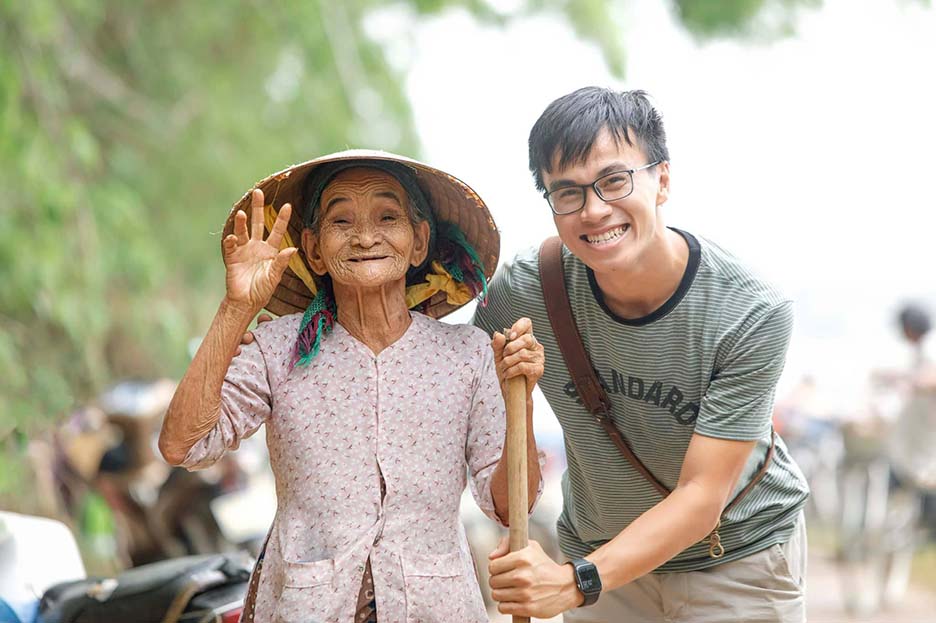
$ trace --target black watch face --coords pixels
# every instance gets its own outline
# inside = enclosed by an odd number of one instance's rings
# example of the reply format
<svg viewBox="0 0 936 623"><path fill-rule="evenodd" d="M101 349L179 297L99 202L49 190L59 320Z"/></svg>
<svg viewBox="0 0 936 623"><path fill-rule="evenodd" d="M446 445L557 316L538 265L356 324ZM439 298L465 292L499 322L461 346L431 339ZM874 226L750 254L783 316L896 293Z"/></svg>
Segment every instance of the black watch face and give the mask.
<svg viewBox="0 0 936 623"><path fill-rule="evenodd" d="M601 588L600 580L596 568L592 565L580 567L578 570L580 589L583 593L593 593L600 590Z"/></svg>

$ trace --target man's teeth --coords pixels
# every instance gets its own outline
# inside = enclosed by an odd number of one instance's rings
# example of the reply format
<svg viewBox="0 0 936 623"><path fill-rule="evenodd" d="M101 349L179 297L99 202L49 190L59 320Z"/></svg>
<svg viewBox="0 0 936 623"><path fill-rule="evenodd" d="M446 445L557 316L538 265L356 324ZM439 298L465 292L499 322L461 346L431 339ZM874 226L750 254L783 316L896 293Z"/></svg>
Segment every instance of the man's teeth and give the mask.
<svg viewBox="0 0 936 623"><path fill-rule="evenodd" d="M612 240L622 236L629 227L629 225L624 225L626 226L619 227L597 235L587 235L588 242L593 243L598 243Z"/></svg>

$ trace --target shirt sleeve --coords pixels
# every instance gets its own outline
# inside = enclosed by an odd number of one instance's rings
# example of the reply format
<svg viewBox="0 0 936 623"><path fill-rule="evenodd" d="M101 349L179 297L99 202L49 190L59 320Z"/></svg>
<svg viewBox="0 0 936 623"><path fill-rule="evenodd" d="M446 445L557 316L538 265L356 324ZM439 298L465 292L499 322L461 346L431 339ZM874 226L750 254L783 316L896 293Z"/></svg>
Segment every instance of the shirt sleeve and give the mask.
<svg viewBox="0 0 936 623"><path fill-rule="evenodd" d="M476 502L485 515L502 525L507 526L496 514L491 489L492 476L502 453L506 436L506 416L504 403L496 373L493 352L485 338L479 336L482 342L481 347L482 353L477 385L472 398L466 447L466 459L469 471L469 488ZM533 507L541 496L543 488L542 477L534 499ZM546 456L541 451L538 458L542 474Z"/></svg>
<svg viewBox="0 0 936 623"><path fill-rule="evenodd" d="M237 450L241 440L253 435L271 414L272 404L269 376L265 358L257 340L250 344L241 346L241 353L232 360L222 385L220 418L208 434L192 446L181 465L190 470L204 469L214 464L227 450Z"/></svg>
<svg viewBox="0 0 936 623"><path fill-rule="evenodd" d="M472 319L470 323L482 329L490 336L496 331L501 331L505 328L512 326L514 320L508 320L513 316L510 303L511 290L510 284L511 263L505 263L498 268L488 285L488 293L485 303L477 305Z"/></svg>
<svg viewBox="0 0 936 623"><path fill-rule="evenodd" d="M738 330L735 339L714 374L708 389L702 399L694 432L711 437L732 440L748 441L762 439L770 429L776 385L783 369L793 324L792 302L786 301L748 319Z"/></svg>

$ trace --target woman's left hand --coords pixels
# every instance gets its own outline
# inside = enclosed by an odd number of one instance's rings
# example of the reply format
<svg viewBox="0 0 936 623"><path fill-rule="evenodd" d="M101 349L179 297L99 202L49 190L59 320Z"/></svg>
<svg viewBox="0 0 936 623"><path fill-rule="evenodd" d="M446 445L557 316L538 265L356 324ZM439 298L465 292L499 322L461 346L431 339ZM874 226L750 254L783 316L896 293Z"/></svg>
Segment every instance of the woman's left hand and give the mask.
<svg viewBox="0 0 936 623"><path fill-rule="evenodd" d="M527 318L521 318L511 328L506 330L506 335L495 331L492 342L498 378L503 391L507 379L519 376L525 377L527 381L527 392L531 392L535 385L543 375L545 359L543 346L537 341L532 331L532 321Z"/></svg>

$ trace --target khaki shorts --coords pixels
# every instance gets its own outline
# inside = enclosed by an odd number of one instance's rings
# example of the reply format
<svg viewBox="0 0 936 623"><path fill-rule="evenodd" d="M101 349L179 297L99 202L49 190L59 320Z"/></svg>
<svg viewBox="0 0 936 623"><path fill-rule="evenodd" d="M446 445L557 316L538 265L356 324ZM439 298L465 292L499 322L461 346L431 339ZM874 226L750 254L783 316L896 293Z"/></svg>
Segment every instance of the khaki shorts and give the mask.
<svg viewBox="0 0 936 623"><path fill-rule="evenodd" d="M603 593L595 605L565 612L563 623L727 623L802 623L806 622L805 599L805 584L807 543L804 518L801 512L790 540L782 545L778 544L744 558L700 571L657 574L649 574L613 591Z"/></svg>

